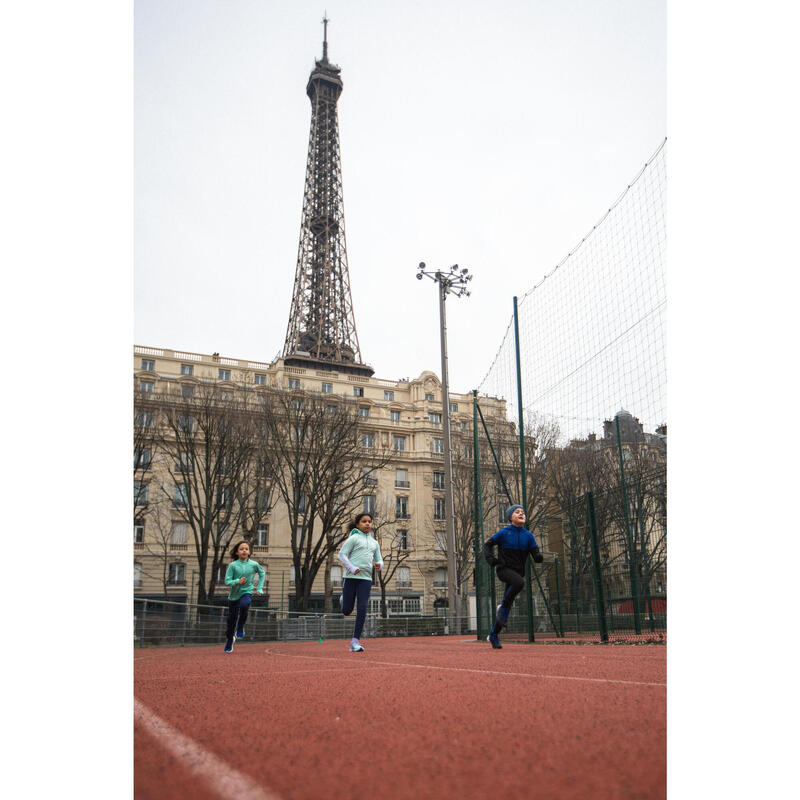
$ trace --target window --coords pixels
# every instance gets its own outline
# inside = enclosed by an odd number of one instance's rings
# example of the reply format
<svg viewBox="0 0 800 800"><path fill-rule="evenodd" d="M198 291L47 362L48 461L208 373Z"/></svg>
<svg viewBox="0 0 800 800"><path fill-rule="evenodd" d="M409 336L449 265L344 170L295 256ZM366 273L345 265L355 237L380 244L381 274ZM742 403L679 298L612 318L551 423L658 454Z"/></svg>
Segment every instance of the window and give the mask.
<svg viewBox="0 0 800 800"><path fill-rule="evenodd" d="M217 508L229 510L232 505L232 493L229 486L217 487Z"/></svg>
<svg viewBox="0 0 800 800"><path fill-rule="evenodd" d="M188 492L186 484L182 483L176 483L174 491L173 503L176 508L186 508L188 505Z"/></svg>
<svg viewBox="0 0 800 800"><path fill-rule="evenodd" d="M390 413L390 420L394 422L399 422L400 420L400 412L395 410L391 410Z"/></svg>
<svg viewBox="0 0 800 800"><path fill-rule="evenodd" d="M220 368L218 371L218 379L225 381L230 381L231 377L231 373L230 370Z"/></svg>
<svg viewBox="0 0 800 800"><path fill-rule="evenodd" d="M435 399L433 394L425 394L425 401L430 402L434 402L434 398Z"/></svg>
<svg viewBox="0 0 800 800"><path fill-rule="evenodd" d="M404 598L404 613L411 614L417 614L421 613L421 602L420 598Z"/></svg>
<svg viewBox="0 0 800 800"><path fill-rule="evenodd" d="M432 451L435 453L443 453L443 440L440 438L432 438Z"/></svg>
<svg viewBox="0 0 800 800"><path fill-rule="evenodd" d="M387 609L390 614L397 614L402 613L402 598L387 598Z"/></svg>
<svg viewBox="0 0 800 800"><path fill-rule="evenodd" d="M333 392L333 388L332 383L326 382L322 382L321 385L321 392L324 393L331 393Z"/></svg>
<svg viewBox="0 0 800 800"><path fill-rule="evenodd" d="M140 563L134 563L134 587L137 588L141 587L142 584L141 573L142 572Z"/></svg>
<svg viewBox="0 0 800 800"><path fill-rule="evenodd" d="M404 496L396 496L396 510L395 517L398 519L409 519L408 502L408 498Z"/></svg>
<svg viewBox="0 0 800 800"><path fill-rule="evenodd" d="M142 392L146 393L150 393L154 392L154 382L150 381L142 380L140 383L140 388Z"/></svg>
<svg viewBox="0 0 800 800"><path fill-rule="evenodd" d="M291 565L290 569L289 586L294 588L295 584L295 567Z"/></svg>
<svg viewBox="0 0 800 800"><path fill-rule="evenodd" d="M359 407L359 415L362 417L369 417L370 415L370 411L369 407Z"/></svg>
<svg viewBox="0 0 800 800"><path fill-rule="evenodd" d="M429 422L436 423L441 423L442 419L441 413L435 412L429 412L428 416L429 418Z"/></svg>
<svg viewBox="0 0 800 800"><path fill-rule="evenodd" d="M172 522L170 543L173 545L186 545L188 538L188 524L184 522Z"/></svg>
<svg viewBox="0 0 800 800"><path fill-rule="evenodd" d="M289 389L300 389L300 379L290 378L288 380L288 385Z"/></svg>
<svg viewBox="0 0 800 800"><path fill-rule="evenodd" d="M154 417L153 412L138 412L136 418L136 426L140 428L149 428L153 427L153 423Z"/></svg>
<svg viewBox="0 0 800 800"><path fill-rule="evenodd" d="M445 502L443 498L434 498L434 520L445 520Z"/></svg>
<svg viewBox="0 0 800 800"><path fill-rule="evenodd" d="M397 531L396 538L396 545L399 550L404 551L408 549L409 543L408 530L401 530L403 529Z"/></svg>
<svg viewBox="0 0 800 800"><path fill-rule="evenodd" d="M266 375L257 373L254 376L254 385L266 385Z"/></svg>
<svg viewBox="0 0 800 800"><path fill-rule="evenodd" d="M259 513L267 513L270 508L271 491L269 487L262 487L257 490L256 497L256 508Z"/></svg>
<svg viewBox="0 0 800 800"><path fill-rule="evenodd" d="M141 370L146 371L154 371L155 365L155 361L147 359L141 359Z"/></svg>
<svg viewBox="0 0 800 800"><path fill-rule="evenodd" d="M134 470L140 470L148 469L151 464L151 452L149 448L136 448L134 451Z"/></svg>
<svg viewBox="0 0 800 800"><path fill-rule="evenodd" d="M145 525L144 520L140 519L134 519L134 543L139 544L143 543L144 539L144 531Z"/></svg>
<svg viewBox="0 0 800 800"><path fill-rule="evenodd" d="M363 387L358 386L354 386L353 389L353 396L358 397L362 397L364 396Z"/></svg>
<svg viewBox="0 0 800 800"><path fill-rule="evenodd" d="M384 394L384 401L394 401L394 392L392 391L386 391L385 389Z"/></svg>
<svg viewBox="0 0 800 800"><path fill-rule="evenodd" d="M373 469L369 467L363 467L363 486L377 486L378 480Z"/></svg>
<svg viewBox="0 0 800 800"><path fill-rule="evenodd" d="M307 498L306 494L301 492L297 501L297 511L302 514L306 512L307 504Z"/></svg>
<svg viewBox="0 0 800 800"><path fill-rule="evenodd" d="M374 448L374 434L362 434L361 439L362 443L362 447L370 449Z"/></svg>
<svg viewBox="0 0 800 800"><path fill-rule="evenodd" d="M506 518L506 509L505 505L501 503L502 504L498 504L498 521L504 524L508 524L508 520Z"/></svg>
<svg viewBox="0 0 800 800"><path fill-rule="evenodd" d="M327 405L326 408L326 413L330 415L335 415L338 409L336 405Z"/></svg>
<svg viewBox="0 0 800 800"><path fill-rule="evenodd" d="M397 584L396 584L398 588L406 588L411 586L410 575L410 571L409 567L401 566L397 570Z"/></svg>
<svg viewBox="0 0 800 800"><path fill-rule="evenodd" d="M375 511L376 497L373 495L365 495L363 498L363 512L373 515Z"/></svg>
<svg viewBox="0 0 800 800"><path fill-rule="evenodd" d="M410 483L408 479L408 469L397 469L396 472L395 486L399 488L410 488Z"/></svg>
<svg viewBox="0 0 800 800"><path fill-rule="evenodd" d="M339 566L333 566L331 569L331 582L332 588L341 588L342 584L342 568Z"/></svg>
<svg viewBox="0 0 800 800"><path fill-rule="evenodd" d="M194 395L195 387L190 384L183 384L181 387L181 396L185 398L192 398Z"/></svg>
<svg viewBox="0 0 800 800"><path fill-rule="evenodd" d="M393 436L393 449L396 451L405 451L406 447L406 437L402 436Z"/></svg>
<svg viewBox="0 0 800 800"><path fill-rule="evenodd" d="M147 505L147 483L140 481L134 481L134 505L137 507L142 507Z"/></svg>
<svg viewBox="0 0 800 800"><path fill-rule="evenodd" d="M169 563L168 585L185 585L185 564L178 562Z"/></svg>
<svg viewBox="0 0 800 800"><path fill-rule="evenodd" d="M303 410L305 406L304 400L298 399L292 399L292 406L293 410Z"/></svg>
<svg viewBox="0 0 800 800"><path fill-rule="evenodd" d="M259 547L268 547L269 537L269 524L262 524L257 526L255 538L255 545Z"/></svg>
<svg viewBox="0 0 800 800"><path fill-rule="evenodd" d="M458 404L453 402L449 403L449 408L450 412L457 412L458 410Z"/></svg>
<svg viewBox="0 0 800 800"><path fill-rule="evenodd" d="M296 547L299 548L303 540L303 527L298 525L295 529L294 543Z"/></svg>
<svg viewBox="0 0 800 800"><path fill-rule="evenodd" d="M442 490L445 488L445 472L439 472L433 471L433 489Z"/></svg>
<svg viewBox="0 0 800 800"><path fill-rule="evenodd" d="M180 375L193 376L193 365L189 364L181 364Z"/></svg>
<svg viewBox="0 0 800 800"><path fill-rule="evenodd" d="M178 451L176 457L174 471L180 474L186 474L192 472L192 462L191 455L184 451Z"/></svg>
<svg viewBox="0 0 800 800"><path fill-rule="evenodd" d="M178 429L182 432L186 433L190 433L194 431L194 418L190 416L180 415L178 418Z"/></svg>
<svg viewBox="0 0 800 800"><path fill-rule="evenodd" d="M446 588L448 583L447 576L447 569L444 567L436 568L434 578L434 588Z"/></svg>
<svg viewBox="0 0 800 800"><path fill-rule="evenodd" d="M298 443L303 442L305 437L304 436L304 432L302 428L298 426L293 426L292 430L293 440Z"/></svg>

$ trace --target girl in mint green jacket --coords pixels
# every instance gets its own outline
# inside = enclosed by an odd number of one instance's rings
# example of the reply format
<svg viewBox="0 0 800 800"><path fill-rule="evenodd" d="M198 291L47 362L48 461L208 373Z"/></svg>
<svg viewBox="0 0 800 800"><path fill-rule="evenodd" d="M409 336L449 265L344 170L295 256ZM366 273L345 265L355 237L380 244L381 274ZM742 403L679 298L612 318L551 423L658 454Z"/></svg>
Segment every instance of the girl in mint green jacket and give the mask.
<svg viewBox="0 0 800 800"><path fill-rule="evenodd" d="M225 577L225 584L230 587L228 600L229 608L224 652L228 653L232 652L235 639L244 637L244 626L254 590L262 595L266 575L265 570L255 561L250 559L250 545L245 541L241 541L234 546L230 555L235 559L227 569ZM257 574L259 579L254 579Z"/></svg>
<svg viewBox="0 0 800 800"><path fill-rule="evenodd" d="M372 583L373 569L381 570L383 563L379 544L371 533L373 518L369 513L361 513L355 517L353 529L337 555L346 568L340 601L343 614L349 616L356 604L356 617L353 637L350 644L350 652L364 652L359 640L364 626Z"/></svg>

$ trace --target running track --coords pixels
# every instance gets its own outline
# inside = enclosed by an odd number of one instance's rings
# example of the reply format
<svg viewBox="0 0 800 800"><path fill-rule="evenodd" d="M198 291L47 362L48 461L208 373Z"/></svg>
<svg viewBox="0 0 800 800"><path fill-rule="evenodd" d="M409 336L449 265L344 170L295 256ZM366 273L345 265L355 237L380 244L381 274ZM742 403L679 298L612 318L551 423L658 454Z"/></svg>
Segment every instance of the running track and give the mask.
<svg viewBox="0 0 800 800"><path fill-rule="evenodd" d="M217 647L136 650L135 655L135 796L138 800L236 798L240 800L315 800L328 797L354 799L377 797L381 800L530 797L637 800L666 797L666 647L505 644L500 652L470 638L453 636L365 640L365 653L349 654L346 641L279 643L238 643L230 656Z"/></svg>

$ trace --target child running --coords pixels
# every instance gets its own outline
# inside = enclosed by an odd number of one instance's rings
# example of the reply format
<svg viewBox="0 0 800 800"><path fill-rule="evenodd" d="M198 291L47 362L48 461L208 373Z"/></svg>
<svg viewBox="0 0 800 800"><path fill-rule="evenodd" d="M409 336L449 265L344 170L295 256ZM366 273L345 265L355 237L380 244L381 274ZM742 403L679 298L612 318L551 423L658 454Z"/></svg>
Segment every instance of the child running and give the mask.
<svg viewBox="0 0 800 800"><path fill-rule="evenodd" d="M229 606L224 653L232 653L235 638L243 639L245 635L244 628L254 589L254 575L259 574L259 585L256 591L259 595L263 594L266 573L262 566L255 561L250 559L250 545L245 541L239 541L231 551L231 555L234 560L227 569L224 583L230 587L228 600Z"/></svg>
<svg viewBox="0 0 800 800"><path fill-rule="evenodd" d="M351 652L363 652L364 648L359 641L365 621L372 584L373 567L378 570L382 568L383 562L378 541L371 535L372 517L368 512L356 515L349 537L339 551L338 557L346 569L340 601L342 611L345 616L350 616L356 603L356 616L353 636L349 648Z"/></svg>
<svg viewBox="0 0 800 800"><path fill-rule="evenodd" d="M496 573L499 579L505 583L506 587L501 604L497 607L497 616L496 621L487 639L494 649L502 649L498 635L503 626L508 622L509 612L516 597L524 586L525 562L530 553L535 563L541 563L543 558L534 536L531 532L524 528L526 517L521 505L513 505L506 511L506 518L511 524L497 532L484 543L484 551L485 557L490 566L497 566ZM494 545L498 545L498 555L496 558L492 551Z"/></svg>

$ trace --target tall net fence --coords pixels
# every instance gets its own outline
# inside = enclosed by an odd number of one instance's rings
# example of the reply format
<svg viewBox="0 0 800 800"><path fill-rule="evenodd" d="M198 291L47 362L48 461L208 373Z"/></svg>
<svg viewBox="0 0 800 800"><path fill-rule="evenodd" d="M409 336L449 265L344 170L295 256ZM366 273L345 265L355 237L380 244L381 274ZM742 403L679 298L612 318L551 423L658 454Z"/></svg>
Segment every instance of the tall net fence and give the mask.
<svg viewBox="0 0 800 800"><path fill-rule="evenodd" d="M557 423L562 442L596 433L621 408L633 413L649 432L666 422L665 303L665 223L666 139L632 182L595 226L554 269L517 301L524 417L531 415ZM481 394L506 399L509 418L518 419L514 329L512 319L494 360L478 388Z"/></svg>
<svg viewBox="0 0 800 800"><path fill-rule="evenodd" d="M603 639L660 636L666 629L666 338L665 231L666 139L596 225L550 273L518 299L502 343L478 390L481 395L505 399L508 419L524 430L525 460L489 465L518 488L508 502L522 502L522 486L526 486L528 524L546 553L545 564L533 565L528 579L532 591L511 617L507 632L521 626L528 633L595 633ZM487 627L492 622L495 602L502 590L478 561L479 602Z"/></svg>

